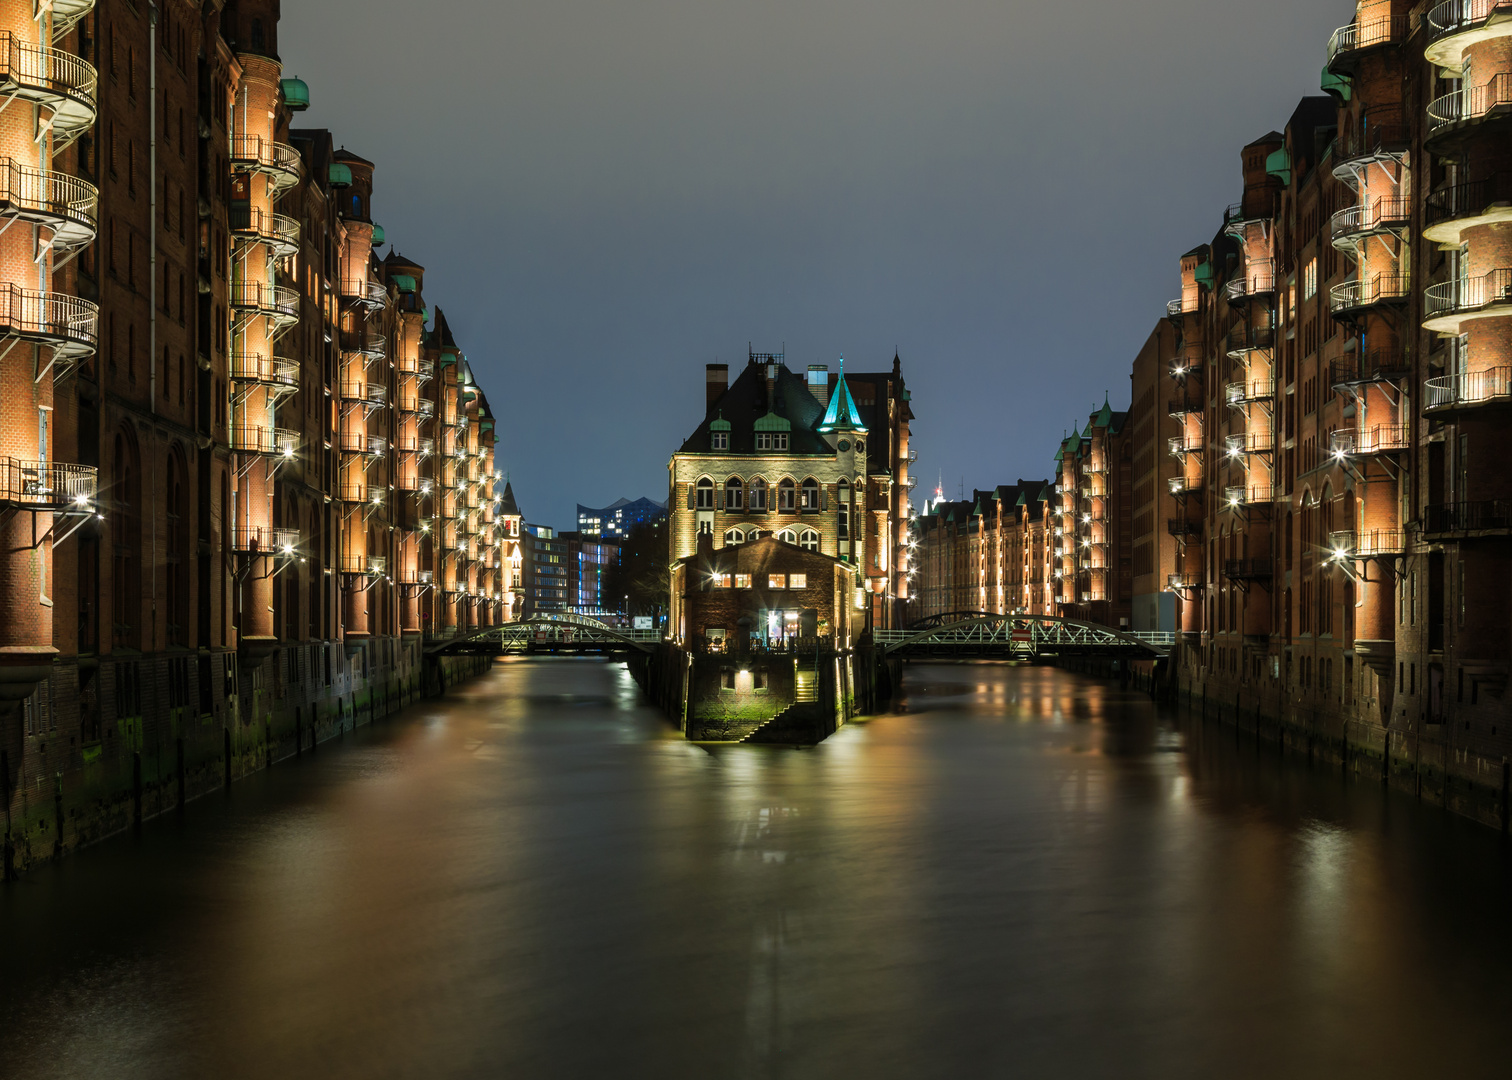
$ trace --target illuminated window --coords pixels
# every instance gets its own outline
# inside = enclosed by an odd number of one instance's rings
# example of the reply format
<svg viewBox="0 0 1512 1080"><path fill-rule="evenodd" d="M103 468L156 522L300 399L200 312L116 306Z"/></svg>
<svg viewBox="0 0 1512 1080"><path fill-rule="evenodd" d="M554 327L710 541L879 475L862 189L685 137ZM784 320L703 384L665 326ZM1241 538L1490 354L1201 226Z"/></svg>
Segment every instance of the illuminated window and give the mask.
<svg viewBox="0 0 1512 1080"><path fill-rule="evenodd" d="M731 575L728 573L717 573L712 575L713 581L714 588L731 588Z"/></svg>
<svg viewBox="0 0 1512 1080"><path fill-rule="evenodd" d="M1303 282L1303 300L1311 299L1317 292L1317 258L1311 258L1304 267Z"/></svg>
<svg viewBox="0 0 1512 1080"><path fill-rule="evenodd" d="M817 551L819 548L820 537L817 531L810 529L804 529L799 538L799 545L806 550L813 551Z"/></svg>
<svg viewBox="0 0 1512 1080"><path fill-rule="evenodd" d="M803 482L801 493L802 498L801 507L805 510L818 510L821 506L820 487L815 479L809 478Z"/></svg>
<svg viewBox="0 0 1512 1080"><path fill-rule="evenodd" d="M735 573L735 588L740 589L749 589L751 586L751 576L747 573Z"/></svg>
<svg viewBox="0 0 1512 1080"><path fill-rule="evenodd" d="M738 528L734 528L726 531L724 535L724 542L726 546L734 546L743 543L745 539L744 533Z"/></svg>
<svg viewBox="0 0 1512 1080"><path fill-rule="evenodd" d="M696 490L696 509L714 509L714 489L712 480L706 477L697 481Z"/></svg>
<svg viewBox="0 0 1512 1080"><path fill-rule="evenodd" d="M777 539L785 543L792 544L797 544L797 537L792 529L782 529L776 535Z"/></svg>
<svg viewBox="0 0 1512 1080"><path fill-rule="evenodd" d="M776 589L784 589L786 586L786 575L782 574L769 574L769 588Z"/></svg>
<svg viewBox="0 0 1512 1080"><path fill-rule="evenodd" d="M789 574L789 587L793 589L803 589L807 587L806 582L806 574L800 573Z"/></svg>

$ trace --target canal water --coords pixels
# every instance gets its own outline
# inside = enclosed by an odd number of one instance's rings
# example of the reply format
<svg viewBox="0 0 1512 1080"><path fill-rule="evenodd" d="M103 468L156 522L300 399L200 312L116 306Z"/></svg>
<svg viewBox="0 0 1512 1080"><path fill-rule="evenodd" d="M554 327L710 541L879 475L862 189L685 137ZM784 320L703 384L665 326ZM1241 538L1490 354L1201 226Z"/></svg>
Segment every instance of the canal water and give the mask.
<svg viewBox="0 0 1512 1080"><path fill-rule="evenodd" d="M816 749L688 746L642 699L622 666L583 660L506 663L456 692L272 770L0 890L0 1077L180 1078L595 1077L1505 1077L1512 1074L1512 878L1497 834L1324 766L1309 769L1222 727L1204 728L1115 685L1046 668L1001 665L910 667L905 711L845 728Z"/></svg>

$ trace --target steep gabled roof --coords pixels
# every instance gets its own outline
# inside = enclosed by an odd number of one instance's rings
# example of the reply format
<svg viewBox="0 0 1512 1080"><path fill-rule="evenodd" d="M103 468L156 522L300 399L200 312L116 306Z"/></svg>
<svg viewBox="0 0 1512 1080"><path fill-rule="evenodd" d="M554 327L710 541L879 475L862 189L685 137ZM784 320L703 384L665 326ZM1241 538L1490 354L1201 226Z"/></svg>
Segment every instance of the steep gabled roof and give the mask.
<svg viewBox="0 0 1512 1080"><path fill-rule="evenodd" d="M716 419L728 423L730 436L729 454L755 454L755 433L759 430L784 430L780 422L786 422L790 435L789 454L829 454L833 452L828 443L816 432L824 411L804 380L783 365L777 365L776 377L769 395L766 380L766 364L749 363L728 388L709 408L705 418L681 446L679 453L705 453L711 450L709 434Z"/></svg>
<svg viewBox="0 0 1512 1080"><path fill-rule="evenodd" d="M823 432L843 430L854 430L864 433L868 430L861 417L845 379L842 358L839 377L831 396L827 410L819 428Z"/></svg>
<svg viewBox="0 0 1512 1080"><path fill-rule="evenodd" d="M510 482L506 480L505 486L502 497L500 512L501 516L520 516L520 511L513 492Z"/></svg>

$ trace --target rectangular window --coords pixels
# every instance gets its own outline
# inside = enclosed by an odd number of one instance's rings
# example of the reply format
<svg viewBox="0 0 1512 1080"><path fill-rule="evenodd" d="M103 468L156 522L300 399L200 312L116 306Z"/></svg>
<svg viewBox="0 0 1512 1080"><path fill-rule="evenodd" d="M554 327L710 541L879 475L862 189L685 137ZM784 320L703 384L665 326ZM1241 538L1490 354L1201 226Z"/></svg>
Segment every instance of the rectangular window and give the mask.
<svg viewBox="0 0 1512 1080"><path fill-rule="evenodd" d="M715 450L727 450L729 445L729 433L725 432L713 432L711 435L711 448Z"/></svg>
<svg viewBox="0 0 1512 1080"><path fill-rule="evenodd" d="M772 449L772 435L769 433L757 433L756 438L756 449L759 451L768 451Z"/></svg>
<svg viewBox="0 0 1512 1080"><path fill-rule="evenodd" d="M803 589L807 587L806 582L806 574L801 573L789 574L789 587L793 589Z"/></svg>
<svg viewBox="0 0 1512 1080"><path fill-rule="evenodd" d="M786 586L786 575L782 574L769 574L769 588L774 589L784 589Z"/></svg>
<svg viewBox="0 0 1512 1080"><path fill-rule="evenodd" d="M1311 258L1304 267L1303 282L1303 299L1308 300L1317 294L1317 258Z"/></svg>
<svg viewBox="0 0 1512 1080"><path fill-rule="evenodd" d="M749 589L751 586L751 575L747 573L735 573L735 588L740 589Z"/></svg>
<svg viewBox="0 0 1512 1080"><path fill-rule="evenodd" d="M713 584L715 588L730 588L732 584L732 578L730 573L718 573L713 576Z"/></svg>

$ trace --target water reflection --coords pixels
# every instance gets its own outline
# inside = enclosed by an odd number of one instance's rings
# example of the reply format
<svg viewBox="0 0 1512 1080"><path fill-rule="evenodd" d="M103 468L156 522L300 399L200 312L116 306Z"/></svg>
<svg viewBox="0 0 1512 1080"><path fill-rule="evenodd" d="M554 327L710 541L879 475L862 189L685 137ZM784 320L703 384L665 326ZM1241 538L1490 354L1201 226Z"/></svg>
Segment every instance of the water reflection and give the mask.
<svg viewBox="0 0 1512 1080"><path fill-rule="evenodd" d="M1115 685L1014 665L910 667L903 712L845 728L815 750L689 746L641 700L622 668L590 662L512 663L453 697L284 765L132 837L96 848L0 892L0 1075L24 1077L746 1076L1501 1075L1510 949L1504 914L1512 892L1495 836L1324 768L1309 771L1220 729L1192 724Z"/></svg>

